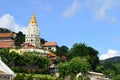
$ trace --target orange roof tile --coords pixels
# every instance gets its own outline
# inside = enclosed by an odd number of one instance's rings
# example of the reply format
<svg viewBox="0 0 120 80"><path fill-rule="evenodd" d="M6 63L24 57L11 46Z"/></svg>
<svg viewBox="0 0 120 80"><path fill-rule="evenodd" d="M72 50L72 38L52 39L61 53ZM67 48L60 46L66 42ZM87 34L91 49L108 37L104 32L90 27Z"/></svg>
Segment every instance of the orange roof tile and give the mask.
<svg viewBox="0 0 120 80"><path fill-rule="evenodd" d="M48 53L47 56L55 57L56 55L53 53Z"/></svg>
<svg viewBox="0 0 120 80"><path fill-rule="evenodd" d="M0 48L12 48L14 45L14 41L12 40L8 40L10 41L0 41Z"/></svg>
<svg viewBox="0 0 120 80"><path fill-rule="evenodd" d="M57 46L57 43L55 42L45 42L44 46Z"/></svg>
<svg viewBox="0 0 120 80"><path fill-rule="evenodd" d="M68 57L64 56L62 56L60 57L66 59Z"/></svg>
<svg viewBox="0 0 120 80"><path fill-rule="evenodd" d="M0 33L0 38L7 37L13 37L12 33Z"/></svg>

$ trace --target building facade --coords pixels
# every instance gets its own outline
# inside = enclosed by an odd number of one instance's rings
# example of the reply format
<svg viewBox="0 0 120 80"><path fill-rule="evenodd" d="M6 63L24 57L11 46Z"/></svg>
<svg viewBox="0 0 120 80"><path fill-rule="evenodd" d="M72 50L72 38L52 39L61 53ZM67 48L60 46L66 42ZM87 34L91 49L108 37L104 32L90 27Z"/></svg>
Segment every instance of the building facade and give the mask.
<svg viewBox="0 0 120 80"><path fill-rule="evenodd" d="M14 48L15 46L15 39L16 35L17 34L13 33L9 32L11 33L0 33L0 49L5 48Z"/></svg>
<svg viewBox="0 0 120 80"><path fill-rule="evenodd" d="M32 13L32 16L29 24L27 28L25 40L25 43L29 43L29 44L34 46L34 47L38 48L42 47L40 45L40 31L38 27L36 19L34 13Z"/></svg>
<svg viewBox="0 0 120 80"><path fill-rule="evenodd" d="M57 43L55 42L44 42L46 43L42 46L48 50L50 50L56 52L57 50Z"/></svg>

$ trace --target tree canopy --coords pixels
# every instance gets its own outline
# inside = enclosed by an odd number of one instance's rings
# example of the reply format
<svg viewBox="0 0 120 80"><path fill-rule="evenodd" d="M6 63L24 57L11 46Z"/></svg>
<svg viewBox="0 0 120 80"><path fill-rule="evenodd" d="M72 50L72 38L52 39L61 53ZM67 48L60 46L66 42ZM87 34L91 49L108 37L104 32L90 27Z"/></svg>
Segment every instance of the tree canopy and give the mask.
<svg viewBox="0 0 120 80"><path fill-rule="evenodd" d="M0 55L3 61L16 72L19 72L24 73L22 72L27 73L43 73L43 72L47 73L47 71L46 71L49 66L51 65L52 61L49 59L48 58L39 56L33 53L25 53L21 55L13 51L11 52L10 53L9 49L3 49L1 50L0 51Z"/></svg>
<svg viewBox="0 0 120 80"><path fill-rule="evenodd" d="M43 38L40 38L41 44L45 44L44 43L48 41Z"/></svg>
<svg viewBox="0 0 120 80"><path fill-rule="evenodd" d="M56 53L58 57L59 56L67 56L69 52L69 48L67 46L63 45L60 47L58 45Z"/></svg>
<svg viewBox="0 0 120 80"><path fill-rule="evenodd" d="M97 66L98 64L99 66L99 60L98 56L99 52L93 48L88 46L84 43L78 43L80 44L77 43L75 44L74 44L72 48L70 50L68 56L68 60L70 60L75 57L79 57L77 56L84 58L85 57L91 65L93 71L95 71L95 70Z"/></svg>
<svg viewBox="0 0 120 80"><path fill-rule="evenodd" d="M68 58L71 59L74 57L81 56L79 57L83 57L87 56L89 51L88 52L87 46L83 43L84 44L78 43L80 44L76 43L75 43L72 48L71 48L69 53Z"/></svg>
<svg viewBox="0 0 120 80"><path fill-rule="evenodd" d="M116 75L113 79L114 80L120 80L120 75Z"/></svg>
<svg viewBox="0 0 120 80"><path fill-rule="evenodd" d="M15 42L15 46L21 46L22 43L25 42L25 33L24 35L21 31L16 34Z"/></svg>
<svg viewBox="0 0 120 80"><path fill-rule="evenodd" d="M61 63L58 65L58 69L60 76L60 77L64 78L69 75L74 75L74 76L79 73L83 73L81 74L84 75L88 72L87 71L91 70L91 66L90 65L88 61L87 63L87 59L78 57L76 57L71 60L70 61L70 62Z"/></svg>

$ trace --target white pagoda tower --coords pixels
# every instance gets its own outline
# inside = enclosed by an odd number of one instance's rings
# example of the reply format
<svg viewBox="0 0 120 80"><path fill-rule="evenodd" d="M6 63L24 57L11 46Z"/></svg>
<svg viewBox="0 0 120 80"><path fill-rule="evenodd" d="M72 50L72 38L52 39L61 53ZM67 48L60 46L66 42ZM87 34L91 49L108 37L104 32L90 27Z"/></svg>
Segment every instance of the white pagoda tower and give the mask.
<svg viewBox="0 0 120 80"><path fill-rule="evenodd" d="M34 13L32 13L32 15L29 25L28 25L25 39L25 43L29 43L29 44L34 46L34 47L38 48L42 47L40 45L40 33L37 23Z"/></svg>

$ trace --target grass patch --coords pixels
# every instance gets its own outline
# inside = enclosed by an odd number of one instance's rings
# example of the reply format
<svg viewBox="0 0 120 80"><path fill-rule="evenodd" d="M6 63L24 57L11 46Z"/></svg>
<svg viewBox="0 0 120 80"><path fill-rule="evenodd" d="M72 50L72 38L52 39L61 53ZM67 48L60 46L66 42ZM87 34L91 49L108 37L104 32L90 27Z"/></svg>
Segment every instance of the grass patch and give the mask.
<svg viewBox="0 0 120 80"><path fill-rule="evenodd" d="M48 75L44 74L46 75L42 74L29 74L21 73L17 73L17 75L15 79L13 80L57 80L54 76Z"/></svg>

